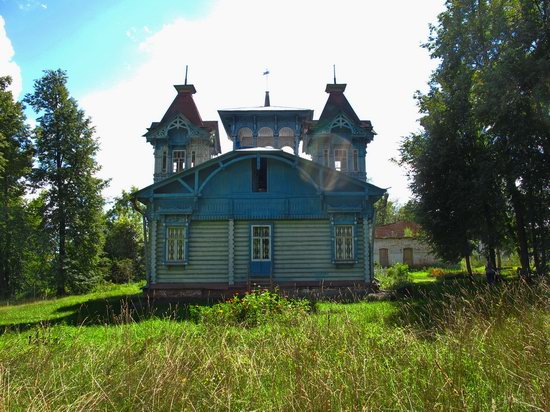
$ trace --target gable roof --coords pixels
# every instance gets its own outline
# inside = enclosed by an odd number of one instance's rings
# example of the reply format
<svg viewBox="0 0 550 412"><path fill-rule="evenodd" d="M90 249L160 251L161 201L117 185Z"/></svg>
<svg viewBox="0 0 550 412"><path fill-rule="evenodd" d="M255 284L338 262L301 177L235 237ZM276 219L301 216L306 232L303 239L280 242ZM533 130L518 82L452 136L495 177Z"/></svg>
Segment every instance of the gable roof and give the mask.
<svg viewBox="0 0 550 412"><path fill-rule="evenodd" d="M194 167L182 171L146 187L136 192L135 197L139 200L148 198L153 191L176 181L180 181L184 178L194 174L195 172L215 166L222 169L239 157L243 157L253 155L276 157L280 158L288 163L294 164L305 170L322 169L327 173L327 177L335 176L342 181L363 188L357 193L365 193L376 198L382 197L386 190L369 183L356 179L336 170L324 166L307 159L302 158L279 149L265 148L251 148L231 151L220 156L211 159Z"/></svg>
<svg viewBox="0 0 550 412"><path fill-rule="evenodd" d="M412 238L416 237L421 230L421 226L415 222L405 221L399 221L391 224L381 225L375 227L375 238L380 239L388 239L393 238L397 239L402 238Z"/></svg>

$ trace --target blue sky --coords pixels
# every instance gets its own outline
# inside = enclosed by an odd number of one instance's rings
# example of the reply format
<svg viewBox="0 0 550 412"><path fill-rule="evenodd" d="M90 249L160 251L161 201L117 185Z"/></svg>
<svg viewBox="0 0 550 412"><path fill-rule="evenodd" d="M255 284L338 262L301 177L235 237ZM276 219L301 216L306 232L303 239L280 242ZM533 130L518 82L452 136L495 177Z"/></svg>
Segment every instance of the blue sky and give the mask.
<svg viewBox="0 0 550 412"><path fill-rule="evenodd" d="M325 84L332 81L332 65L336 63L338 82L347 83L346 96L361 119L371 120L378 135L367 149L367 174L372 183L389 189L390 197L403 203L410 197L404 172L390 159L398 157L399 143L403 137L418 130L418 113L413 97L416 90L425 90L428 78L436 63L420 45L427 40L429 23L434 23L444 6L444 0L394 0L390 2L374 0L214 0L204 1L182 0L133 1L129 0L0 0L0 75L11 74L15 80L12 90L21 98L32 89L33 81L41 76L42 70L61 68L68 72L70 93L93 120L101 149L97 159L102 168L99 176L112 180L104 195L111 198L132 185L142 187L152 182L153 160L151 148L142 136L151 122L160 120L175 95L172 85L183 82L185 66L189 65L189 79L197 89L195 100L204 120L218 120L217 109L261 105L265 89L264 70L270 69L269 85L272 105L312 108L316 119L326 101ZM222 151L229 151L231 146L221 129Z"/></svg>
<svg viewBox="0 0 550 412"><path fill-rule="evenodd" d="M148 35L160 29L176 17L197 18L208 13L209 1L178 0L148 1L124 0L117 1L111 0L54 0L0 0L0 15L4 16L6 31L16 53L16 62L20 66L23 79L23 94L32 91L32 81L27 80L40 78L43 69L63 68L69 72L71 92L76 95L82 95L99 87L107 87L126 75L141 60L135 46Z"/></svg>

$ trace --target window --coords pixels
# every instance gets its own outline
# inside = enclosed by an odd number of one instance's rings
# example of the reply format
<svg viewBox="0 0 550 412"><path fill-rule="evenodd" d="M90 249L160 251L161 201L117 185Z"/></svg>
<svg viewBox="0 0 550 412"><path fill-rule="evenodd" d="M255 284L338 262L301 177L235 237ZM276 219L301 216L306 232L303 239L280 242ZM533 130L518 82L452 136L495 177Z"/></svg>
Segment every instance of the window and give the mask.
<svg viewBox="0 0 550 412"><path fill-rule="evenodd" d="M194 167L196 164L196 153L197 152L193 151L191 153L191 167Z"/></svg>
<svg viewBox="0 0 550 412"><path fill-rule="evenodd" d="M347 150L345 149L335 149L334 151L335 169L339 171L347 171Z"/></svg>
<svg viewBox="0 0 550 412"><path fill-rule="evenodd" d="M167 171L167 155L166 151L163 151L162 156L162 170L161 168L162 173L166 173Z"/></svg>
<svg viewBox="0 0 550 412"><path fill-rule="evenodd" d="M259 158L259 169L258 166L258 159L252 159L252 192L267 192L267 159L263 158Z"/></svg>
<svg viewBox="0 0 550 412"><path fill-rule="evenodd" d="M414 262L413 255L413 249L411 248L403 248L403 263L409 265L409 266L413 266Z"/></svg>
<svg viewBox="0 0 550 412"><path fill-rule="evenodd" d="M252 231L251 256L251 261L271 261L271 226L267 225L254 225L250 227Z"/></svg>
<svg viewBox="0 0 550 412"><path fill-rule="evenodd" d="M324 166L329 166L329 151L328 149L324 149L324 159L323 157L324 162Z"/></svg>
<svg viewBox="0 0 550 412"><path fill-rule="evenodd" d="M181 171L185 169L185 151L183 150L174 150L172 153L173 173L176 173Z"/></svg>
<svg viewBox="0 0 550 412"><path fill-rule="evenodd" d="M167 247L166 251L167 255L166 257L167 261L172 262L184 262L184 256L185 246L184 248L185 236L184 227L167 227Z"/></svg>
<svg viewBox="0 0 550 412"><path fill-rule="evenodd" d="M358 172L359 171L358 154L358 150L353 150L353 168L354 172Z"/></svg>
<svg viewBox="0 0 550 412"><path fill-rule="evenodd" d="M379 262L381 267L388 267L389 265L389 260L388 249L386 248L380 248L379 251Z"/></svg>
<svg viewBox="0 0 550 412"><path fill-rule="evenodd" d="M354 260L354 248L353 225L335 225L335 255L336 261L349 261Z"/></svg>

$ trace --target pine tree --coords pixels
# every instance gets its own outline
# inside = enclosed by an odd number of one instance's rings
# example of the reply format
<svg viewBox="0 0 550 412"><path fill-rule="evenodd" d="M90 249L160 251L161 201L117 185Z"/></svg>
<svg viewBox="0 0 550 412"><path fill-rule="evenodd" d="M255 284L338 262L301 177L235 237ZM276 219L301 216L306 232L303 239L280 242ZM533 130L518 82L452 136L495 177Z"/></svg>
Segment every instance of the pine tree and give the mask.
<svg viewBox="0 0 550 412"><path fill-rule="evenodd" d="M24 180L30 172L32 156L32 150L22 104L14 101L12 93L7 90L11 82L11 77L0 77L0 296L8 296L14 293L16 282L21 276L24 245L23 232L25 216L23 197L25 190Z"/></svg>
<svg viewBox="0 0 550 412"><path fill-rule="evenodd" d="M25 100L40 116L37 120L38 124L34 131L38 164L32 176L36 184L46 189L43 225L52 240L54 257L51 269L55 275L56 283L55 288L58 295L64 294L68 291L79 292L88 289L101 277L100 260L103 242L103 224L101 191L107 183L94 176L99 169L95 159L98 147L91 121L78 106L76 101L68 95L66 72L59 70L53 71L49 70L44 72L44 76L34 82L34 93L26 95Z"/></svg>

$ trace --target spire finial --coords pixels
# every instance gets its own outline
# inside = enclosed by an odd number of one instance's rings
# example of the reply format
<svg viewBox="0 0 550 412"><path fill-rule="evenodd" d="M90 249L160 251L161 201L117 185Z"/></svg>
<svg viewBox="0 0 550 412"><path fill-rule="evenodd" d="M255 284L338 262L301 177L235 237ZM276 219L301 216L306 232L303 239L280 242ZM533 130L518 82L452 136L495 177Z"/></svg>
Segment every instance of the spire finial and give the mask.
<svg viewBox="0 0 550 412"><path fill-rule="evenodd" d="M336 77L336 73L335 64L333 64L333 72L334 84L337 84Z"/></svg>
<svg viewBox="0 0 550 412"><path fill-rule="evenodd" d="M186 65L185 76L185 80L184 84L187 85L188 69L188 65Z"/></svg>
<svg viewBox="0 0 550 412"><path fill-rule="evenodd" d="M264 107L268 107L270 106L269 91L269 87L268 80L270 72L266 67L266 69L263 73L264 76L266 76L266 89L265 94Z"/></svg>

